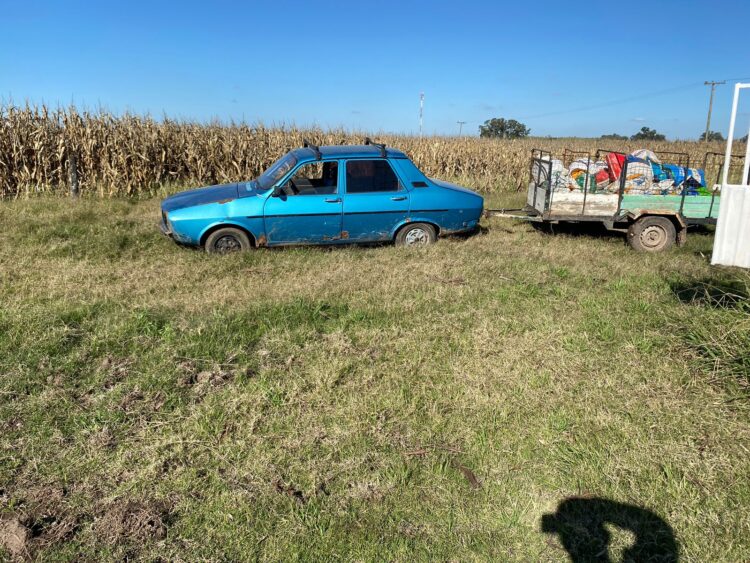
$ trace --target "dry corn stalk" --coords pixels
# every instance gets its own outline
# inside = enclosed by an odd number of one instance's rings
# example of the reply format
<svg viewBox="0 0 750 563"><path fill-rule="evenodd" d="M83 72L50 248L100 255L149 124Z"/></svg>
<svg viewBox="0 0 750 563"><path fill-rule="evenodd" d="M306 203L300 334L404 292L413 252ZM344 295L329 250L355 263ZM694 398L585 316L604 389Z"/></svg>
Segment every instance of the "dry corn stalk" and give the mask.
<svg viewBox="0 0 750 563"><path fill-rule="evenodd" d="M202 123L129 115L116 116L104 111L79 111L75 107L51 109L47 107L28 104L22 107L0 105L0 196L15 197L47 192L67 193L68 153L76 154L81 193L105 196L129 196L147 194L167 184L194 186L252 179L289 148L302 146L303 137L319 144L360 144L365 134L334 130L286 128L240 123ZM559 153L566 147L594 152L602 143L595 139L553 139L491 140L471 138L376 135L378 140L403 150L430 176L461 181L468 186L488 192L512 189L525 185L528 175L528 160L531 148L537 147ZM693 163L700 163L706 150L722 152L722 143L702 144L693 142L607 143L607 147L628 152L636 148L688 152Z"/></svg>

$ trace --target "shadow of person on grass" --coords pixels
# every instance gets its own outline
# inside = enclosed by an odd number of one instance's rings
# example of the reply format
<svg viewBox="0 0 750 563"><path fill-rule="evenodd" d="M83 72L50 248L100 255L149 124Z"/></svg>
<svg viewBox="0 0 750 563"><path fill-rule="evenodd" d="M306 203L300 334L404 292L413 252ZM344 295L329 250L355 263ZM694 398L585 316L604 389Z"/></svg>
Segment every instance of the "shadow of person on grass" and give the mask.
<svg viewBox="0 0 750 563"><path fill-rule="evenodd" d="M561 542L574 563L585 562L609 562L610 533L604 525L608 524L632 532L635 538L634 543L623 551L623 561L670 563L678 562L678 547L673 530L664 520L651 511L632 505L620 503L601 498L567 498L559 504L555 513L542 515L541 530L546 533L558 534Z"/></svg>
<svg viewBox="0 0 750 563"><path fill-rule="evenodd" d="M620 239L625 240L624 234L620 232L607 230L602 224L595 222L561 222L556 224L548 223L532 223L530 225L533 229L539 232L551 235L565 235L578 238Z"/></svg>

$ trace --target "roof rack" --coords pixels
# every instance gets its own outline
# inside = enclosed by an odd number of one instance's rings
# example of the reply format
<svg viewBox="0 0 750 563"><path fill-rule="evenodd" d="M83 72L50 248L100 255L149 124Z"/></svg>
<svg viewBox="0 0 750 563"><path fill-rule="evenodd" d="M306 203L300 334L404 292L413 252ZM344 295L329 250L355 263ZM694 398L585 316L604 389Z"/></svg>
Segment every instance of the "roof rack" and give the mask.
<svg viewBox="0 0 750 563"><path fill-rule="evenodd" d="M385 158L386 156L386 145L383 143L376 143L369 138L370 137L365 137L364 142L365 145L371 145L379 148L380 149L381 157Z"/></svg>
<svg viewBox="0 0 750 563"><path fill-rule="evenodd" d="M309 148L314 151L317 160L321 160L322 158L322 154L319 148L320 147L316 145L311 143L305 139L303 139L303 148Z"/></svg>

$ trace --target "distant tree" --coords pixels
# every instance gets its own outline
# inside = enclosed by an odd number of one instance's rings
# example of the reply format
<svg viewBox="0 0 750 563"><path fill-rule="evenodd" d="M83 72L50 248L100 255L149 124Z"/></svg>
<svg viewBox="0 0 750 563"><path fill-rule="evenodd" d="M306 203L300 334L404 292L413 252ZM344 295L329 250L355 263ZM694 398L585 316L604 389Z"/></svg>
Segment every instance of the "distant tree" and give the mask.
<svg viewBox="0 0 750 563"><path fill-rule="evenodd" d="M624 135L616 134L612 133L614 134L601 135L600 139L605 140L613 140L620 141L620 140L624 141L628 140L628 137Z"/></svg>
<svg viewBox="0 0 750 563"><path fill-rule="evenodd" d="M479 127L480 137L493 138L505 138L514 139L527 137L531 131L524 124L512 119L498 118L493 118L485 121L485 123Z"/></svg>
<svg viewBox="0 0 750 563"><path fill-rule="evenodd" d="M720 132L710 131L708 133L708 141L723 141L725 140L723 136ZM703 141L706 140L706 133L704 132L699 136L699 141Z"/></svg>
<svg viewBox="0 0 750 563"><path fill-rule="evenodd" d="M747 143L748 139L748 135L746 135L739 139L739 142L746 143Z"/></svg>
<svg viewBox="0 0 750 563"><path fill-rule="evenodd" d="M651 129L647 127L642 127L639 132L630 137L631 140L636 141L663 141L666 139L665 135L659 133L655 130Z"/></svg>

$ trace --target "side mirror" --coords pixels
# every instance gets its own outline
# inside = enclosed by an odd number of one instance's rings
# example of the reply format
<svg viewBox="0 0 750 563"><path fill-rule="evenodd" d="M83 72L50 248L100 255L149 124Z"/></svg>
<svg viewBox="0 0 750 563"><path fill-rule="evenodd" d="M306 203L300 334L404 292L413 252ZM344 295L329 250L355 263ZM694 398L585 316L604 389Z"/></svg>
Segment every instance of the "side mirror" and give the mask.
<svg viewBox="0 0 750 563"><path fill-rule="evenodd" d="M273 190L271 196L272 197L279 197L284 194L284 191L282 186L275 186Z"/></svg>

